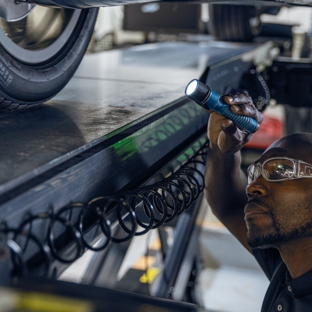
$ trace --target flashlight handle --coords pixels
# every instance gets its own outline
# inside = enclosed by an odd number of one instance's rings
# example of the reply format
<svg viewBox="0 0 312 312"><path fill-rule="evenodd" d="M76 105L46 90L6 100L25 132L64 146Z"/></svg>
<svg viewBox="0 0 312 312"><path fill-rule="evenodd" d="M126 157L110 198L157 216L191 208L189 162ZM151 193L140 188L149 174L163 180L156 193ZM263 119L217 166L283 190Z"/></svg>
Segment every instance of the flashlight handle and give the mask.
<svg viewBox="0 0 312 312"><path fill-rule="evenodd" d="M228 105L221 99L220 95L212 91L210 96L206 103L205 103L208 109L212 110L229 119L233 121L239 128L248 132L249 133L253 133L257 131L259 127L259 123L254 119L251 117L240 115L234 114L231 110L229 105Z"/></svg>

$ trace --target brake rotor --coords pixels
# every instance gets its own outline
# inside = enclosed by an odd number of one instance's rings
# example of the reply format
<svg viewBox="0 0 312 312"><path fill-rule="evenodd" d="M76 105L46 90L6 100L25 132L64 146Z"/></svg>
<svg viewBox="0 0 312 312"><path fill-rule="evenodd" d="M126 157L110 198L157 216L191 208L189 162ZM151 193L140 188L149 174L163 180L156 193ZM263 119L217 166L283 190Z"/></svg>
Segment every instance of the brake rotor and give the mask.
<svg viewBox="0 0 312 312"><path fill-rule="evenodd" d="M0 0L0 18L1 18L8 22L12 22L20 20L27 16L32 10L35 6L36 5L24 3L17 3L13 0Z"/></svg>

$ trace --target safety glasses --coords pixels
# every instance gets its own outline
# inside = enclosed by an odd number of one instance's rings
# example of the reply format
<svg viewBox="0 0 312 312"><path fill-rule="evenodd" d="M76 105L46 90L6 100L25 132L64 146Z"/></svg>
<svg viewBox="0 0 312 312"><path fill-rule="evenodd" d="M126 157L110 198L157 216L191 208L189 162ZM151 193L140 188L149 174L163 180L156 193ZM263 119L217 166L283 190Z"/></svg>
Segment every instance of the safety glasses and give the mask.
<svg viewBox="0 0 312 312"><path fill-rule="evenodd" d="M260 164L260 162L250 165L247 170L248 179L248 183L250 183L262 175L265 180L272 182L276 182L295 179L304 178L312 178L312 165L303 161L295 159L284 157L275 157L266 160Z"/></svg>

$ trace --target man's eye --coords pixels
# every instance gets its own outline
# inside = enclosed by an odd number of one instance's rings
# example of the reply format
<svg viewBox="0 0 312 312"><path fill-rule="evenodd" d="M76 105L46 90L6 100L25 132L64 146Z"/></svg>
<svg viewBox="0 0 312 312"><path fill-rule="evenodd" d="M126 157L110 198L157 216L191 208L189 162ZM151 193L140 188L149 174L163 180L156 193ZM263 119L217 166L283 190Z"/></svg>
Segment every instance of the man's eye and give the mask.
<svg viewBox="0 0 312 312"><path fill-rule="evenodd" d="M262 169L266 169L270 176L271 181L272 180L277 180L290 178L293 176L294 172L294 165L292 161L287 159L272 159L270 160L264 164L264 168Z"/></svg>
<svg viewBox="0 0 312 312"><path fill-rule="evenodd" d="M276 168L274 173L273 174L282 176L283 177L291 177L293 174L293 168L288 166L282 165L278 165Z"/></svg>

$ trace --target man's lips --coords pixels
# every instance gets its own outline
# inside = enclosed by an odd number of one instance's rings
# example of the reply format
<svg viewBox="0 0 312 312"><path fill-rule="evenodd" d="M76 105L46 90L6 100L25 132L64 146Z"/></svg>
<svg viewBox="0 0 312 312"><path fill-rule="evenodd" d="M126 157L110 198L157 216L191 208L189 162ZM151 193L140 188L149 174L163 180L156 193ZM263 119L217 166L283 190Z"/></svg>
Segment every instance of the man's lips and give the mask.
<svg viewBox="0 0 312 312"><path fill-rule="evenodd" d="M248 201L245 207L244 212L245 216L245 220L254 217L258 215L261 215L268 214L268 209L265 204L262 203L256 200L248 200Z"/></svg>

